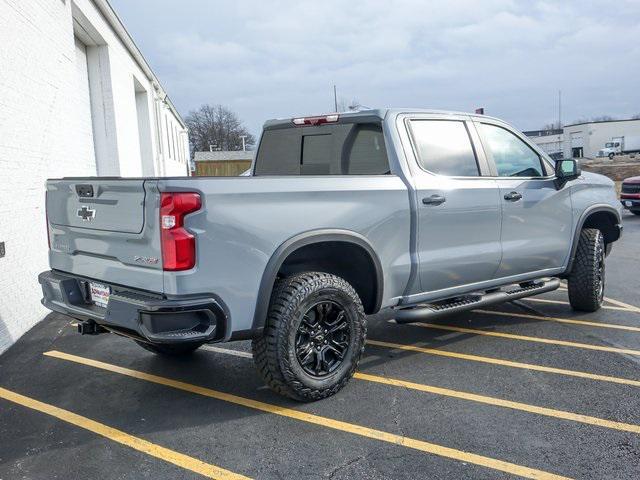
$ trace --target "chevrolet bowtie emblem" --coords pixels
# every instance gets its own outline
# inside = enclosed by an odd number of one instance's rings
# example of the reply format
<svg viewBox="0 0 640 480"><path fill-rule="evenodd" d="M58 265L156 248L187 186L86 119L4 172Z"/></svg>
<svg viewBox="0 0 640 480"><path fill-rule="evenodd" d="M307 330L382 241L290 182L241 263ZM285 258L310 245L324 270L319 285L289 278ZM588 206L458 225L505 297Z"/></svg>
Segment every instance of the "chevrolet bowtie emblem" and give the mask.
<svg viewBox="0 0 640 480"><path fill-rule="evenodd" d="M95 217L95 210L89 209L88 207L84 206L82 208L77 211L77 216L83 220L84 221L90 221L94 219Z"/></svg>

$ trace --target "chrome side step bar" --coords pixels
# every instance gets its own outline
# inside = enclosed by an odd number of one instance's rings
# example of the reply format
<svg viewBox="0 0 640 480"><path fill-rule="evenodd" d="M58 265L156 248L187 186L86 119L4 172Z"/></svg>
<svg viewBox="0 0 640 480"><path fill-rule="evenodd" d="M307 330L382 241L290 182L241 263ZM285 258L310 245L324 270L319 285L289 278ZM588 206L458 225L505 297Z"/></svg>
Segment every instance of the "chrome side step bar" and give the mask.
<svg viewBox="0 0 640 480"><path fill-rule="evenodd" d="M433 319L456 313L467 311L487 306L511 301L555 290L560 286L560 279L553 278L548 280L536 282L510 290L504 290L492 291L485 293L471 294L456 298L443 302L435 304L424 304L395 310L395 321L398 323L409 323L426 319Z"/></svg>

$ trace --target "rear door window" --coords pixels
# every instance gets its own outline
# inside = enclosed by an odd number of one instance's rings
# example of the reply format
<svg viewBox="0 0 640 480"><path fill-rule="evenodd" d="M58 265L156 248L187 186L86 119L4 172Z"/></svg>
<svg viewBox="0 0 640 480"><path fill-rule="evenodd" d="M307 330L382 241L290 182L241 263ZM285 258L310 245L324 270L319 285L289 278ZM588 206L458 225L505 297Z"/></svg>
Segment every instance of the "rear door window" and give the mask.
<svg viewBox="0 0 640 480"><path fill-rule="evenodd" d="M390 173L383 133L380 123L346 123L344 124L285 128L266 130L263 135L256 159L255 175L381 175Z"/></svg>
<svg viewBox="0 0 640 480"><path fill-rule="evenodd" d="M475 177L480 175L478 164L469 133L464 122L455 120L411 120L410 127L412 136L417 152L419 162L422 168L430 172L440 175L462 177Z"/></svg>

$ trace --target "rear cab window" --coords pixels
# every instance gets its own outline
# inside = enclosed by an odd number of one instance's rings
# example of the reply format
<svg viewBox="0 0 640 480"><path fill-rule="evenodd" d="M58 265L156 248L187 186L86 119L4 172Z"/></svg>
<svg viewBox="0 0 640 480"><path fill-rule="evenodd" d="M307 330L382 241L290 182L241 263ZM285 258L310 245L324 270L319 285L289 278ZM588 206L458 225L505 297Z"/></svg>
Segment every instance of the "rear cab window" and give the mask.
<svg viewBox="0 0 640 480"><path fill-rule="evenodd" d="M277 125L273 128L268 127L264 130L256 158L255 176L278 175L383 175L390 174L390 170L382 128L381 121L360 121L356 116L341 123L304 126L288 125Z"/></svg>

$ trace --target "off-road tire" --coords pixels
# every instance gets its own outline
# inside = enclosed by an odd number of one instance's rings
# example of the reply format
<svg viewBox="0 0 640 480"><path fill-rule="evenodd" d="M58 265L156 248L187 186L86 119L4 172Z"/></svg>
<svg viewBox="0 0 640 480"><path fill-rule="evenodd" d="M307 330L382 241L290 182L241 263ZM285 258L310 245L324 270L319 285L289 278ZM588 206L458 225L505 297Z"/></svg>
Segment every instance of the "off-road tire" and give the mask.
<svg viewBox="0 0 640 480"><path fill-rule="evenodd" d="M351 285L343 279L331 274L316 272L305 272L286 278L277 280L272 293L269 310L263 335L252 341L253 358L260 374L269 387L276 392L296 400L306 402L319 400L333 395L343 388L354 374L364 349L366 337L366 322L364 310L360 298ZM337 369L323 377L314 377L304 370L296 354L296 335L305 315L310 307L324 301L332 302L343 309L349 332L348 347Z"/></svg>
<svg viewBox="0 0 640 480"><path fill-rule="evenodd" d="M173 357L186 356L191 354L202 345L199 343L190 343L168 344L156 344L148 343L136 340L136 343L146 350L159 355Z"/></svg>
<svg viewBox="0 0 640 480"><path fill-rule="evenodd" d="M605 277L604 259L605 255L605 243L601 230L588 228L581 231L578 245L572 269L568 279L568 293L570 303L573 309L581 311L592 312L596 311L601 307L604 295Z"/></svg>

